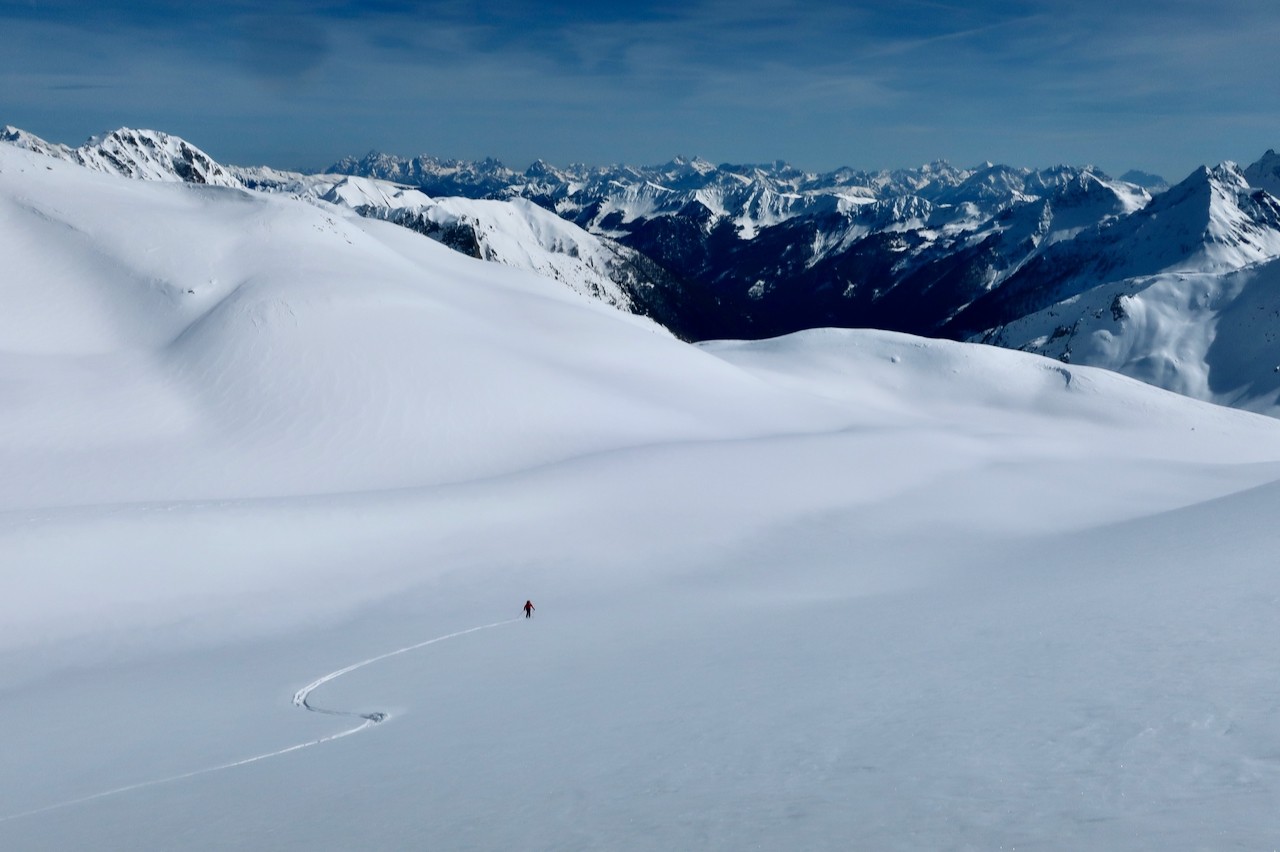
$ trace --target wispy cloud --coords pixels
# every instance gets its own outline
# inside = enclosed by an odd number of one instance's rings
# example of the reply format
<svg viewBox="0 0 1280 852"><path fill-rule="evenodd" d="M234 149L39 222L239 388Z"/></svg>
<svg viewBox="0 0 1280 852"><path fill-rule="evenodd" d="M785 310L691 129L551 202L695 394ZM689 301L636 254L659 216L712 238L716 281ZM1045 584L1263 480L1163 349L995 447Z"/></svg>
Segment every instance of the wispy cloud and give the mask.
<svg viewBox="0 0 1280 852"><path fill-rule="evenodd" d="M222 128L235 146L314 153L315 158L376 146L466 156L494 153L509 159L661 159L677 151L731 159L784 157L813 165L899 165L944 156L964 162L1007 157L1021 163L1116 159L1155 168L1196 157L1213 145L1225 156L1242 156L1223 143L1275 146L1280 129L1272 118L1280 85L1269 71L1280 30L1273 0L1154 0L1138 5L1105 0L857 0L839 3L792 0L646 0L573 5L517 0L481 7L469 0L296 0L178 4L167 1L0 0L0 104L6 112L112 124L137 120L170 127ZM248 122L257 129L251 136L233 129Z"/></svg>

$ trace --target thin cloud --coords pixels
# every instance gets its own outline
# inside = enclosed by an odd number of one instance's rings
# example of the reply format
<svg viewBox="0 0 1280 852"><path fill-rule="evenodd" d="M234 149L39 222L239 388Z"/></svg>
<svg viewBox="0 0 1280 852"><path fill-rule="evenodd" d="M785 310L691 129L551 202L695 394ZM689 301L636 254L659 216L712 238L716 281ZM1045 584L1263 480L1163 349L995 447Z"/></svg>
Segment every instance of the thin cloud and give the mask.
<svg viewBox="0 0 1280 852"><path fill-rule="evenodd" d="M1046 16L1033 14L972 27L907 40L891 41L871 51L872 55L886 57L931 49L949 42L969 41L1019 28L1027 28L1046 21Z"/></svg>
<svg viewBox="0 0 1280 852"><path fill-rule="evenodd" d="M0 0L0 86L8 115L59 115L65 124L94 122L80 136L131 121L168 129L207 128L262 161L268 148L326 156L382 146L401 153L428 149L447 156L497 155L509 160L661 160L680 150L718 159L783 158L815 167L912 164L946 156L960 163L1005 158L1019 164L1110 160L1176 173L1192 167L1166 164L1213 146L1240 157L1222 141L1230 133L1243 148L1276 146L1280 131L1272 109L1280 84L1269 70L1280 31L1272 0L1225 0L1211 7L1200 0L1152 0L1141 5L1089 0L1064 5L1056 0L860 0L849 3L790 0L670 0L577 6L518 0L483 7L463 0L337 0L205 3L44 0L37 9Z"/></svg>
<svg viewBox="0 0 1280 852"><path fill-rule="evenodd" d="M304 79L324 62L330 52L330 39L325 29L307 17L296 15L268 14L255 14L240 17L237 27L239 55L243 67L250 75L274 84L296 84Z"/></svg>

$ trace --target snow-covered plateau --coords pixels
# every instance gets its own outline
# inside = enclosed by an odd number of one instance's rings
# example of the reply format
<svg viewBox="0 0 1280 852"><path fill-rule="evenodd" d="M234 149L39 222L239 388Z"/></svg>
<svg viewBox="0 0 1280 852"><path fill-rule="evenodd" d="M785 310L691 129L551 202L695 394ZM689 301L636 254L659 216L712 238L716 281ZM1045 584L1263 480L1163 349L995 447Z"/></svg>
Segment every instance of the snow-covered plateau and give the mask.
<svg viewBox="0 0 1280 852"><path fill-rule="evenodd" d="M1274 516L1280 501L1280 421L1176 395L1116 374L999 348L873 331L817 329L765 341L686 344L654 324L535 273L472 259L409 230L338 207L232 187L129 180L46 154L0 144L0 728L0 848L16 850L440 850L1263 849L1280 844L1280 694Z"/></svg>

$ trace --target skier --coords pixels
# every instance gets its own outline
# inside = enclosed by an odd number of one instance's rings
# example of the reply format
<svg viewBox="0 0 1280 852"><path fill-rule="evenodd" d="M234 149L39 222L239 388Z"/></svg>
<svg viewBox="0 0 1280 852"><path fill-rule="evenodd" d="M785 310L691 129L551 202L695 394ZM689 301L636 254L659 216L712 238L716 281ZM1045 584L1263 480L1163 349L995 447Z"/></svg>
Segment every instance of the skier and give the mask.
<svg viewBox="0 0 1280 852"><path fill-rule="evenodd" d="M531 601L527 600L525 605L523 607L525 614L525 618L531 618L532 613L535 608Z"/></svg>

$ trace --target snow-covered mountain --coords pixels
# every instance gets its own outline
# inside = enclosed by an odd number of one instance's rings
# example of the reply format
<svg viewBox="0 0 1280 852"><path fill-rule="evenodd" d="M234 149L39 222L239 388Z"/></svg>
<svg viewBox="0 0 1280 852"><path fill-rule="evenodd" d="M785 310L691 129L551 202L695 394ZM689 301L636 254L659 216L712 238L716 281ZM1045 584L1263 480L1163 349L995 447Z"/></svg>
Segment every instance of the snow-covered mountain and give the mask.
<svg viewBox="0 0 1280 852"><path fill-rule="evenodd" d="M844 168L828 173L804 172L780 160L771 164L715 165L703 159L678 157L660 166L554 166L540 160L521 173L493 159L476 162L443 160L425 155L408 159L373 152L362 158L347 158L327 168L328 173L365 175L417 186L430 194L461 195L476 198L526 197L595 232L627 235L633 223L658 217L688 215L695 208L710 230L727 221L743 239L750 239L763 229L798 216L829 210L841 201L851 205L912 196L948 207L955 200L986 200L988 209L997 209L1022 191L1022 180L1032 171L990 166L962 171L940 161L917 169L871 172Z"/></svg>
<svg viewBox="0 0 1280 852"><path fill-rule="evenodd" d="M542 276L508 268L491 281L489 267L398 227L284 195L167 182L144 186L0 144L0 228L6 260L0 330L5 396L3 467L10 496L49 506L190 495L302 493L448 480L459 471L537 464L559 456L560 434L579 451L595 428L574 400L540 398L538 372L559 372L557 360L501 342L508 322L528 323L549 334L554 328L584 347L595 333L690 356L659 326L579 295ZM50 476L43 448L70 429L102 476L73 481ZM356 442L330 458L329 412L371 392L379 395L379 413L347 438ZM479 440L474 419L445 416L451 396L474 392L491 403L489 437ZM659 397L682 392L665 380L669 368L686 374L700 367L663 365L663 356L636 351L626 359L648 375ZM621 436L658 416L619 407L600 411ZM671 427L688 439L700 434L681 401ZM67 405L103 410L83 436ZM734 402L707 398L707 414L733 421ZM477 347L471 365L456 360L451 340ZM404 454L378 460L382 441L400 446ZM179 465L173 459L200 446L203 460ZM713 373L722 368L714 358L693 357ZM614 317L617 324L594 325L596 314ZM727 376L723 391L731 396L737 380ZM105 381L116 370L128 380ZM331 350L333 335L346 342Z"/></svg>
<svg viewBox="0 0 1280 852"><path fill-rule="evenodd" d="M818 325L872 326L935 334L976 299L995 289L1046 247L1142 207L1149 198L1143 190L1084 169L1020 170L991 164L966 171L939 162L916 169L873 173L844 169L825 174L805 173L781 162L756 166L716 166L695 157L648 168L572 166L561 170L541 161L519 174L492 160L475 163L372 155L338 164L326 175L304 175L265 169L221 166L189 143L154 131L119 130L72 150L9 128L4 137L14 144L111 173L156 180L180 180L286 193L339 206L414 229L465 253L538 272L627 310L651 316L685 338L760 337ZM441 197L446 190L485 198ZM368 177L339 176L338 171L360 171Z"/></svg>
<svg viewBox="0 0 1280 852"><path fill-rule="evenodd" d="M445 196L483 197L501 191L516 178L516 174L493 158L477 162L446 160L425 156L408 159L372 152L361 158L345 158L324 171L332 174L365 176L404 185L419 186L432 195Z"/></svg>
<svg viewBox="0 0 1280 852"><path fill-rule="evenodd" d="M50 143L22 130L7 125L0 132L0 140L34 152L76 163L94 170L137 179L156 181L178 181L227 187L240 185L238 180L206 153L182 139L159 131L120 129L92 138L77 148L55 143Z"/></svg>
<svg viewBox="0 0 1280 852"><path fill-rule="evenodd" d="M632 250L597 237L531 204L478 203L467 199L438 200L400 184L380 180L306 175L270 169L223 166L187 141L158 131L119 129L74 148L50 142L8 126L0 134L0 141L101 172L152 181L176 181L290 194L308 200L345 207L364 215L403 225L476 257L547 275L578 291L632 312L643 313L633 294L651 293L661 287L666 274ZM661 305L661 297L649 296L644 304Z"/></svg>
<svg viewBox="0 0 1280 852"><path fill-rule="evenodd" d="M1104 366L1196 397L1277 413L1275 380L1280 351L1270 347L1280 321L1262 304L1280 247L1280 156L1271 151L1244 169L1230 163L1199 169L1172 188L1157 176L1134 172L1117 182L1089 168L1019 169L993 164L959 170L940 162L917 170L868 173L845 169L823 175L802 173L783 164L737 166L679 159L659 167L555 168L541 161L521 174L492 161L468 165L378 157L334 167L357 170L375 162L392 174L428 185L447 178L451 190L531 199L597 233L605 233L643 253L672 274L679 297L702 310L680 313L669 326L692 338L765 337L818 326L867 326L994 343L1085 364Z"/></svg>
<svg viewBox="0 0 1280 852"><path fill-rule="evenodd" d="M1232 163L1199 170L1130 217L1052 248L957 320L957 329L993 326L975 338L1072 362L1104 366L1184 394L1280 415L1280 304L1273 295L1280 286L1280 202L1266 190L1253 187L1245 175L1264 182L1275 156L1271 154L1243 171Z"/></svg>
<svg viewBox="0 0 1280 852"><path fill-rule="evenodd" d="M578 292L589 295L627 311L644 313L636 296L648 294L644 304L657 302L656 291L667 276L638 252L607 239L596 237L526 200L501 201L449 198L413 205L363 204L355 208L361 215L394 223L429 236L474 257L536 272L562 282Z"/></svg>
<svg viewBox="0 0 1280 852"><path fill-rule="evenodd" d="M987 337L994 342L1050 356L1065 362L1104 367L1194 397L1280 417L1280 258L1225 272L1168 272L1107 282L993 331Z"/></svg>
<svg viewBox="0 0 1280 852"><path fill-rule="evenodd" d="M669 292L683 312L648 311L679 333L690 338L759 337L824 325L872 326L932 334L981 294L994 288L1046 246L1139 209L1151 199L1144 189L1085 168L1021 169L989 164L962 170L941 162L910 170L867 172L847 168L828 173L807 173L780 162L762 165L714 165L704 160L679 158L658 167L554 167L542 161L519 173L493 160L466 164L423 156L408 160L373 154L336 163L329 171L373 175L411 182L430 194L440 190L488 198L527 198L590 231L640 251L670 274Z"/></svg>
<svg viewBox="0 0 1280 852"><path fill-rule="evenodd" d="M657 326L526 271L478 261L349 208L276 193L176 182L140 182L0 144L0 728L0 849L339 852L355 849L737 850L1269 848L1280 787L1273 522L1280 481L1280 421L1180 397L1113 373L991 347L865 330L815 329L771 340L685 344ZM385 185L330 181L346 202L377 203Z"/></svg>
<svg viewBox="0 0 1280 852"><path fill-rule="evenodd" d="M654 290L664 278L664 272L638 253L606 238L597 237L526 200L490 201L461 198L432 198L420 190L379 179L347 176L285 174L258 169L236 169L244 185L260 191L283 192L296 197L342 207L364 217L390 222L431 238L469 256L533 272L555 279L576 291L630 312L643 314L635 295Z"/></svg>
<svg viewBox="0 0 1280 852"><path fill-rule="evenodd" d="M1075 295L1101 283L1165 271L1227 272L1280 255L1280 202L1268 193L1250 186L1241 170L1231 162L1212 168L1200 168L1176 186L1157 197L1151 206L1050 248L957 318L952 326L960 333L995 326Z"/></svg>
<svg viewBox="0 0 1280 852"><path fill-rule="evenodd" d="M1245 169L1243 175L1249 185L1266 191L1275 197L1280 198L1280 155L1273 150L1268 150L1259 160Z"/></svg>
<svg viewBox="0 0 1280 852"><path fill-rule="evenodd" d="M184 141L154 132L120 130L73 150L7 127L3 138L21 147L113 174L159 180L211 183L289 196L401 225L464 253L551 277L577 292L654 319L684 339L761 338L814 327L871 327L989 342L1121 371L1183 393L1272 412L1271 374L1229 371L1207 341L1254 336L1231 325L1244 315L1222 312L1250 282L1271 280L1260 268L1280 256L1280 159L1273 151L1244 169L1230 163L1199 169L1175 187L1163 188L1153 175L1135 175L1159 194L1088 168L1026 169L988 163L968 170L937 163L906 171L806 173L782 162L745 166L678 158L660 166L556 167L541 160L520 173L494 160L467 162L370 154L313 175L219 165ZM1200 281L1216 309L1202 312L1177 282ZM1280 358L1265 347L1256 351L1263 364ZM1166 320L1146 326L1137 317L1158 315ZM1152 313L1138 307L1145 298L1161 306Z"/></svg>

